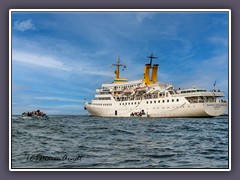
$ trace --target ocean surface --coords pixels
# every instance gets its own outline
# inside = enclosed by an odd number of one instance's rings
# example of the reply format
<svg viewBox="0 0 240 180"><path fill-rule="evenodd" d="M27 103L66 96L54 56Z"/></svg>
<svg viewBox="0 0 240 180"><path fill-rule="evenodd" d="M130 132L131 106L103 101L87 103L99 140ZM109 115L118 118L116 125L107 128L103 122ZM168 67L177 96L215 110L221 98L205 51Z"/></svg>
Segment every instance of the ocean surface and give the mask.
<svg viewBox="0 0 240 180"><path fill-rule="evenodd" d="M92 169L101 168L122 168L177 169L206 169L211 168L228 169L228 140L228 116L222 116L214 118L103 118L88 116L49 116L49 119L23 119L16 116L12 116L12 168L43 168L45 169L50 168L83 169L88 168Z"/></svg>

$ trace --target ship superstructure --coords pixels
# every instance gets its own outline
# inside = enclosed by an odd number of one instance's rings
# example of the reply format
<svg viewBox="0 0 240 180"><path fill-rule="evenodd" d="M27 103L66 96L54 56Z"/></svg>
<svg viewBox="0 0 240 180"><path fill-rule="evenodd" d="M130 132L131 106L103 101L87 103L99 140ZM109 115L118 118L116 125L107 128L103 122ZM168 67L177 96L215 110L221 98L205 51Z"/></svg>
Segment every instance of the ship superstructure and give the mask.
<svg viewBox="0 0 240 180"><path fill-rule="evenodd" d="M102 84L102 88L96 89L95 99L90 102L85 102L85 108L91 115L103 117L131 117L129 116L138 117L208 117L219 116L225 113L227 106L227 102L219 98L224 97L224 93L218 89L218 91L214 90L208 91L202 88L194 87L187 89L174 89L173 84L158 82L157 74L158 72L158 64L152 64L152 60L155 58L152 53L148 58L150 59L150 64L145 64L143 76L141 80L129 81L125 78L120 78L120 67L126 68L126 65L120 63L119 58L116 64L112 64L116 66L114 82L107 84Z"/></svg>

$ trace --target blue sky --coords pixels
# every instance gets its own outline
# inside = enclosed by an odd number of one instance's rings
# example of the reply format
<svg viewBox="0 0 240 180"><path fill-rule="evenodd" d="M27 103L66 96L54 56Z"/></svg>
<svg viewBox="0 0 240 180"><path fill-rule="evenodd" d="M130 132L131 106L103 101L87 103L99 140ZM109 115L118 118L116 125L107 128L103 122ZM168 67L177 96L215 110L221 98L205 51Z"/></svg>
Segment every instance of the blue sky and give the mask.
<svg viewBox="0 0 240 180"><path fill-rule="evenodd" d="M223 12L12 12L12 114L19 114L23 112L39 109L49 114L87 114L83 109L84 99L91 100L94 96L96 88L100 87L102 83L112 82L114 75L114 68L110 65L115 63L118 57L128 66L120 75L131 80L142 79L144 64L150 61L145 57L153 53L159 58L153 62L160 64L158 78L160 82L170 82L177 88L189 88L193 86L212 89L214 81L217 80L216 88L224 91L228 97L228 12Z"/></svg>

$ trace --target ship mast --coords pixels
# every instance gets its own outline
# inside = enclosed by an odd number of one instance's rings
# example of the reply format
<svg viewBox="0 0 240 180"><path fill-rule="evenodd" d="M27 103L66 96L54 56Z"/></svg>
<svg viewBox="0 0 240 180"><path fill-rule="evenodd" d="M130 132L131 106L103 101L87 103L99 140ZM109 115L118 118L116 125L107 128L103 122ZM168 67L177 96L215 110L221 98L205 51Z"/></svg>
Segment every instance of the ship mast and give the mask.
<svg viewBox="0 0 240 180"><path fill-rule="evenodd" d="M150 59L150 65L152 68L152 59L154 59L159 58L152 55L154 54L152 52L150 56L148 56L146 57Z"/></svg>
<svg viewBox="0 0 240 180"><path fill-rule="evenodd" d="M112 65L117 67L114 73L116 74L114 81L114 83L122 83L127 81L127 79L125 78L121 78L119 77L120 73L120 67L123 67L123 71L125 67L126 69L126 65L120 63L120 58L118 58L117 63L118 64L112 64Z"/></svg>
<svg viewBox="0 0 240 180"><path fill-rule="evenodd" d="M114 77L119 79L120 69L121 66L123 66L123 68L126 68L126 65L120 63L120 58L118 58L117 64L112 64L112 65L117 67L117 69L115 71L116 77Z"/></svg>

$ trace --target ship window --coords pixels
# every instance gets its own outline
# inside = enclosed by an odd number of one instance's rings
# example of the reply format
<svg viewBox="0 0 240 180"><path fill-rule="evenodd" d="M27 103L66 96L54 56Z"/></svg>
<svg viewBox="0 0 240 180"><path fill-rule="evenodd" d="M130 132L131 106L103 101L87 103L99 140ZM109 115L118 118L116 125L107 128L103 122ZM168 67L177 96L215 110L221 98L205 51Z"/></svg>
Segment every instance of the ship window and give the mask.
<svg viewBox="0 0 240 180"><path fill-rule="evenodd" d="M179 102L179 99L177 99L177 102Z"/></svg>
<svg viewBox="0 0 240 180"><path fill-rule="evenodd" d="M140 104L140 102L137 103Z"/></svg>
<svg viewBox="0 0 240 180"><path fill-rule="evenodd" d="M174 99L172 99L172 102L174 102Z"/></svg>
<svg viewBox="0 0 240 180"><path fill-rule="evenodd" d="M135 104L137 104L136 101Z"/></svg>
<svg viewBox="0 0 240 180"><path fill-rule="evenodd" d="M153 102L156 103L156 101Z"/></svg>
<svg viewBox="0 0 240 180"><path fill-rule="evenodd" d="M158 103L160 103L160 100L158 100Z"/></svg>
<svg viewBox="0 0 240 180"><path fill-rule="evenodd" d="M175 93L173 91L169 91L169 92L171 95Z"/></svg>
<svg viewBox="0 0 240 180"><path fill-rule="evenodd" d="M146 103L148 104L148 100Z"/></svg>
<svg viewBox="0 0 240 180"><path fill-rule="evenodd" d="M131 104L133 105L133 101Z"/></svg>
<svg viewBox="0 0 240 180"><path fill-rule="evenodd" d="M169 100L166 101L169 102Z"/></svg>
<svg viewBox="0 0 240 180"><path fill-rule="evenodd" d="M120 104L121 106L121 103Z"/></svg>
<svg viewBox="0 0 240 180"><path fill-rule="evenodd" d="M166 101L163 100L162 102L164 103Z"/></svg>
<svg viewBox="0 0 240 180"><path fill-rule="evenodd" d="M152 103L152 101L149 102Z"/></svg>

